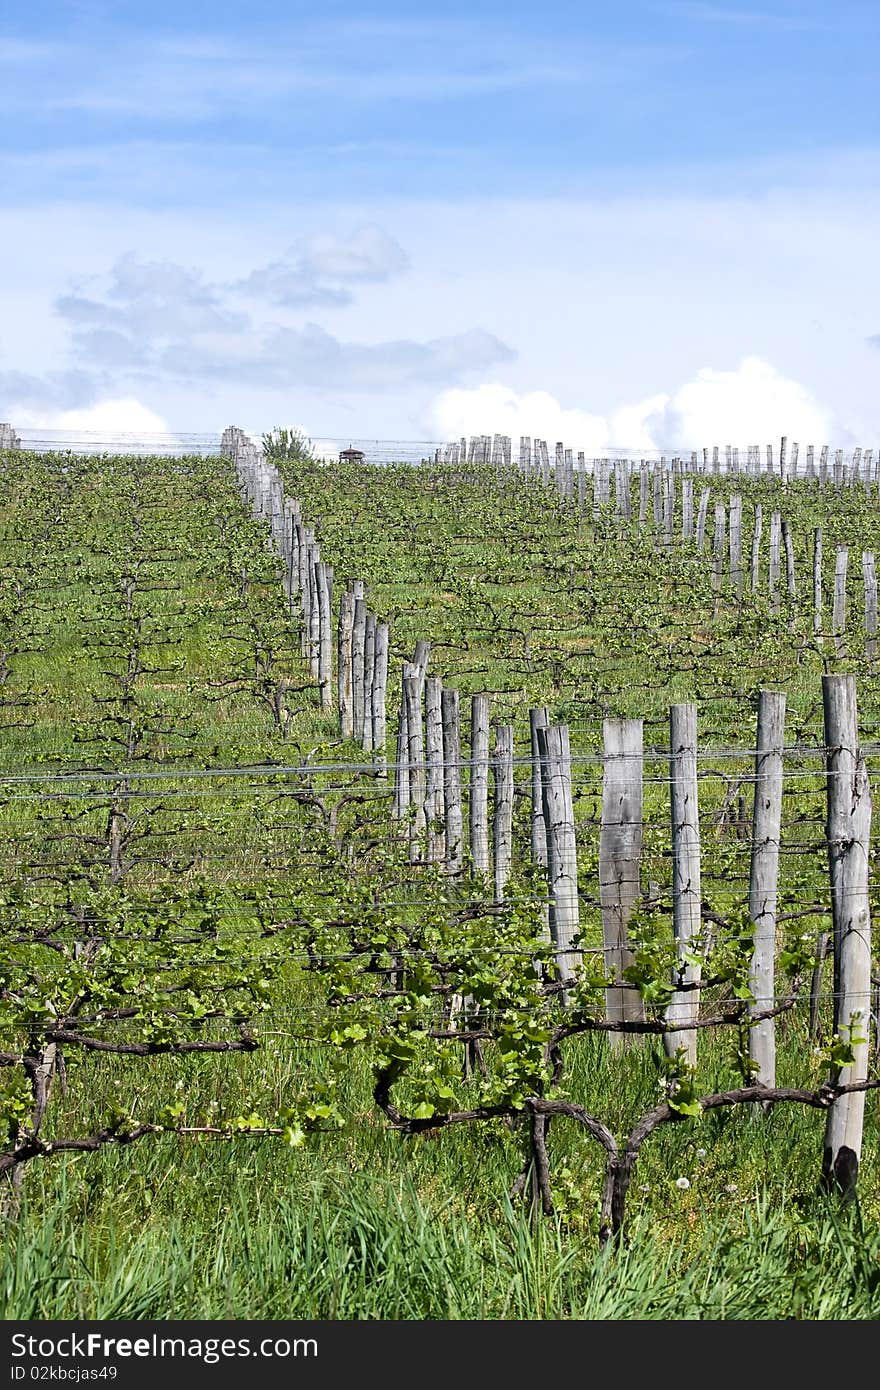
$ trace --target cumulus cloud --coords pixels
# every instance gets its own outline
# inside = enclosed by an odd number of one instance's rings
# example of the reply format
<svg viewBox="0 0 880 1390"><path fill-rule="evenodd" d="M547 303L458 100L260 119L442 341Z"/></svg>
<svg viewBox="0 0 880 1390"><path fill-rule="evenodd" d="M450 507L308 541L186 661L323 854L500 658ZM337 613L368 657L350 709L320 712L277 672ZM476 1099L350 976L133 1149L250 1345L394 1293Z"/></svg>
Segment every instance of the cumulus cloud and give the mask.
<svg viewBox="0 0 880 1390"><path fill-rule="evenodd" d="M303 270L316 276L347 281L383 281L403 272L409 264L407 255L398 242L376 224L367 224L357 228L347 239L331 234L317 235L302 242L300 263Z"/></svg>
<svg viewBox="0 0 880 1390"><path fill-rule="evenodd" d="M659 393L601 415L565 406L547 392L518 393L498 383L443 391L430 403L425 423L433 437L453 439L463 434L505 433L515 439L522 434L564 444L592 455L606 449L646 451L690 449L730 443L739 447L776 441L783 433L793 440L821 443L830 439L834 425L832 416L801 384L783 376L773 365L757 357L747 357L733 370L702 369L673 393Z"/></svg>
<svg viewBox="0 0 880 1390"><path fill-rule="evenodd" d="M246 278L231 286L241 294L282 307L343 307L353 302L353 295L349 289L321 284L311 272L305 270L298 264L280 260L255 270Z"/></svg>
<svg viewBox="0 0 880 1390"><path fill-rule="evenodd" d="M19 411L16 416L16 426L25 429L47 428L86 433L114 433L144 437L169 433L169 426L165 419L135 398L129 397L102 400L89 407L59 411Z"/></svg>
<svg viewBox="0 0 880 1390"><path fill-rule="evenodd" d="M247 315L229 310L221 303L218 290L205 282L200 272L166 261L157 262L143 261L130 254L119 259L113 267L105 300L72 294L59 297L55 305L57 313L71 324L76 335L99 330L125 336L131 340L130 352L138 353L136 339L172 338L180 334L241 331L248 326ZM82 347L88 352L89 343L87 338ZM98 339L98 347L107 346Z"/></svg>
<svg viewBox="0 0 880 1390"><path fill-rule="evenodd" d="M369 224L346 237L322 236L300 242L294 262L276 261L227 287L209 284L199 272L167 261L144 261L130 254L115 262L103 297L71 293L57 299L55 309L70 327L76 359L117 379L121 373L143 380L144 374L179 381L231 381L265 389L309 387L321 390L386 390L414 383L452 384L514 359L513 349L481 327L423 341L405 338L368 343L343 341L313 322L299 328L277 323L259 323L229 308L224 297L235 289L284 307L345 304L352 298L346 283L386 280L406 267L407 259L400 245L378 227ZM43 390L40 404L86 405L95 395L68 401L55 400L51 391ZM40 379L34 377L32 394L39 394ZM25 403L21 392L8 392Z"/></svg>
<svg viewBox="0 0 880 1390"><path fill-rule="evenodd" d="M255 270L247 277L231 286L242 294L283 307L338 307L351 303L354 297L347 285L353 283L384 282L404 271L409 265L407 254L397 241L376 224L365 224L346 237L333 234L322 234L304 239L291 248L286 257Z"/></svg>

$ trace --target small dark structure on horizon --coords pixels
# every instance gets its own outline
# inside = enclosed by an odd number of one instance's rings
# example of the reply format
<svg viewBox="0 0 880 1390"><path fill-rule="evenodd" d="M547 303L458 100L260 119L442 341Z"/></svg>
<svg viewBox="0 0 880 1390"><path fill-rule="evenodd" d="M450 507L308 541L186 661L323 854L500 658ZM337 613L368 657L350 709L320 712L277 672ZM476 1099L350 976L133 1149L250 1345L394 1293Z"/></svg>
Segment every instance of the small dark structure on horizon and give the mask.
<svg viewBox="0 0 880 1390"><path fill-rule="evenodd" d="M364 462L365 458L364 452L351 446L339 452L339 462Z"/></svg>

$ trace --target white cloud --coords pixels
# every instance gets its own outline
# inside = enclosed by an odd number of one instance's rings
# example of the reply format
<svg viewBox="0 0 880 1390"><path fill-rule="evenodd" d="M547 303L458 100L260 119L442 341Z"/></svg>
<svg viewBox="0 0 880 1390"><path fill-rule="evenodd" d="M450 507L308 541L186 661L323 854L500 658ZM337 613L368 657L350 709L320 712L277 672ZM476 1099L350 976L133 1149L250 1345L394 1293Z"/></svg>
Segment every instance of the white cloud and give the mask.
<svg viewBox="0 0 880 1390"><path fill-rule="evenodd" d="M96 448L103 443L116 443L128 450L142 452L160 448L171 450L183 445L172 433L166 420L134 397L106 398L84 408L56 411L12 409L15 429L24 433L24 443L27 448L28 436L42 435L46 441L57 439L59 449L82 442Z"/></svg>
<svg viewBox="0 0 880 1390"><path fill-rule="evenodd" d="M409 264L407 254L396 240L374 223L358 227L347 239L330 234L317 235L303 242L300 254L300 265L306 273L336 279L363 281L382 281L405 270Z"/></svg>
<svg viewBox="0 0 880 1390"><path fill-rule="evenodd" d="M705 367L673 393L659 393L605 414L594 414L579 408L565 408L551 393L538 391L521 394L501 384L484 384L474 389L443 390L430 404L425 422L432 436L451 440L463 435L496 433L545 439L552 446L556 441L593 455L605 449L654 451L732 445L739 447L774 442L784 435L793 441L821 444L832 438L833 417L802 385L781 375L772 364L753 356L744 358L734 371Z"/></svg>

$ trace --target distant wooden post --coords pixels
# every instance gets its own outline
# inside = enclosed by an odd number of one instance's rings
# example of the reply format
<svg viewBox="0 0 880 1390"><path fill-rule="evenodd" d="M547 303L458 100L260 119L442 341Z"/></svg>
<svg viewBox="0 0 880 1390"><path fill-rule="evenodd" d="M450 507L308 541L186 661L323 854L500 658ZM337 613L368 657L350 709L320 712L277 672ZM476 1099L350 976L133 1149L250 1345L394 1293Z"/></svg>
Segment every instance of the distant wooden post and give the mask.
<svg viewBox="0 0 880 1390"><path fill-rule="evenodd" d="M821 488L825 488L827 484L828 470L828 462L829 446L825 445L820 448L819 475L819 480Z"/></svg>
<svg viewBox="0 0 880 1390"><path fill-rule="evenodd" d="M579 928L579 907L577 877L577 860L571 777L571 762L568 727L564 725L552 724L545 729L539 727L537 733L543 768L543 797L548 853L549 921L551 939L561 982L570 986L575 974L577 955L573 942ZM568 1002L568 989L563 989L563 1001Z"/></svg>
<svg viewBox="0 0 880 1390"><path fill-rule="evenodd" d="M845 640L846 612L846 587L848 556L848 546L838 546L836 554L834 584L832 624L835 651L838 656L843 652Z"/></svg>
<svg viewBox="0 0 880 1390"><path fill-rule="evenodd" d="M834 949L834 1033L852 1048L854 1062L831 1070L831 1084L853 1084L868 1079L871 991L871 932L869 890L871 799L868 772L859 744L856 687L853 675L823 675L823 695L827 780L827 834L831 888ZM827 1113L822 1168L823 1185L851 1195L856 1186L862 1147L865 1092L852 1092L835 1099Z"/></svg>
<svg viewBox="0 0 880 1390"><path fill-rule="evenodd" d="M488 812L489 727L490 709L489 695L477 694L471 698L471 756L469 810L471 864L473 873L487 875L490 871Z"/></svg>
<svg viewBox="0 0 880 1390"><path fill-rule="evenodd" d="M364 711L361 744L363 751L373 752L372 694L375 675L375 655L376 619L374 614L367 612L365 622L364 639L363 684Z"/></svg>
<svg viewBox="0 0 880 1390"><path fill-rule="evenodd" d="M759 693L749 897L749 914L754 927L754 944L749 977L751 994L750 1014L754 1016L773 1008L775 1001L775 968L778 874L783 786L783 755L786 694L762 689ZM775 1019L766 1018L753 1021L749 1030L749 1055L754 1067L755 1081L772 1088L776 1083L776 1056Z"/></svg>
<svg viewBox="0 0 880 1390"><path fill-rule="evenodd" d="M641 720L606 719L603 724L604 751L602 813L599 853L599 883L604 945L604 973L615 982L605 989L606 1019L616 1022L644 1019L644 1007L637 989L623 983L623 972L634 960L628 939L628 922L640 897L640 863L642 843L643 751L643 728ZM613 1052L636 1040L633 1035L611 1032L608 1039Z"/></svg>
<svg viewBox="0 0 880 1390"><path fill-rule="evenodd" d="M445 857L444 759L442 709L442 685L440 677L426 677L424 685L425 708L426 770L426 795L425 804L428 838L428 863L444 863Z"/></svg>
<svg viewBox="0 0 880 1390"><path fill-rule="evenodd" d="M699 944L701 933L701 866L697 768L697 706L689 703L673 705L670 710L670 788L671 798L673 926L679 963L676 973L677 985L666 1011L665 1021L669 1029L664 1035L664 1048L671 1059L683 1047L686 1063L695 1068L697 1059L697 1032L686 1027L696 1021L699 1011L699 968L684 962L685 954Z"/></svg>
<svg viewBox="0 0 880 1390"><path fill-rule="evenodd" d="M514 798L514 751L513 728L510 724L497 727L492 764L494 783L493 847L495 902L504 902L506 886L512 869L513 816Z"/></svg>
<svg viewBox="0 0 880 1390"><path fill-rule="evenodd" d="M458 690L443 688L441 698L441 706L443 730L444 791L446 864L447 873L458 876L462 872L464 860L459 694Z"/></svg>
<svg viewBox="0 0 880 1390"><path fill-rule="evenodd" d="M878 603L877 579L874 552L863 552L862 559L864 591L865 656L870 661L875 661L877 654Z"/></svg>

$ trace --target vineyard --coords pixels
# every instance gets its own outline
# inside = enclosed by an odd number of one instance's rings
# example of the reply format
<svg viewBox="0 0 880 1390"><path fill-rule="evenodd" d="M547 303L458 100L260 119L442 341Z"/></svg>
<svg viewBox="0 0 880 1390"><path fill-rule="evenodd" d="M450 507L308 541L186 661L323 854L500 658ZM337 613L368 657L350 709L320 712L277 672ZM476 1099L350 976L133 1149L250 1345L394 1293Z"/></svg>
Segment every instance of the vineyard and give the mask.
<svg viewBox="0 0 880 1390"><path fill-rule="evenodd" d="M462 439L418 463L333 462L261 449L230 427L218 456L153 457L28 451L0 432L0 927L4 943L0 975L0 1195L7 1316L26 1318L867 1318L880 1314L879 961L870 941L876 896L870 803L880 736L876 547L880 534L880 462L868 451L726 450L653 460L589 460L536 440Z"/></svg>

